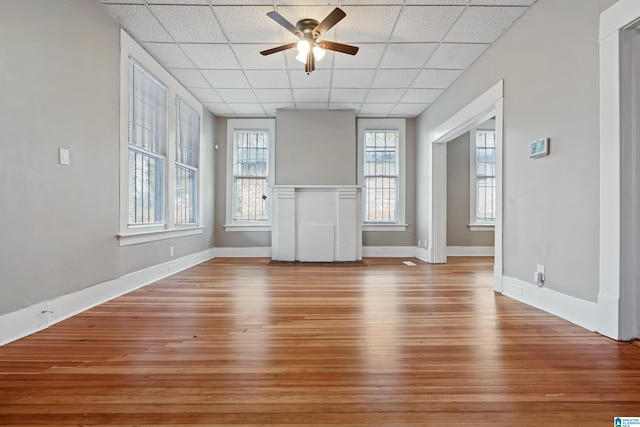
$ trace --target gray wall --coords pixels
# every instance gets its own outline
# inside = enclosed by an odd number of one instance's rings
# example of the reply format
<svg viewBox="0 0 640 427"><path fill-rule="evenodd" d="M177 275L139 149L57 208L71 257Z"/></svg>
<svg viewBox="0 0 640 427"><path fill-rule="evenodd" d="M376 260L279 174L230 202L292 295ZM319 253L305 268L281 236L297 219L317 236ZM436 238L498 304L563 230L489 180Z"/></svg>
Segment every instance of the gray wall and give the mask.
<svg viewBox="0 0 640 427"><path fill-rule="evenodd" d="M355 112L351 110L278 110L277 114L275 159L276 169L275 181L277 185L356 185L356 162L357 142Z"/></svg>
<svg viewBox="0 0 640 427"><path fill-rule="evenodd" d="M432 105L419 119L419 143L424 146L428 133L500 80L505 81L504 126L504 275L530 282L537 263L546 265L546 287L588 301L596 301L598 290L598 196L599 192L598 37L599 14L616 0L539 0L521 19ZM534 160L528 157L529 142L542 137L551 138L551 156ZM428 200L423 199L418 209L420 221L429 221ZM421 147L419 161L424 164L428 159L428 147ZM424 234L426 227L422 226L419 232Z"/></svg>
<svg viewBox="0 0 640 427"><path fill-rule="evenodd" d="M470 131L447 143L447 246L494 246L494 230L480 231L471 231L469 227L470 217Z"/></svg>
<svg viewBox="0 0 640 427"><path fill-rule="evenodd" d="M169 246L174 246L176 258L213 247L212 155L213 117L206 113L204 120L205 137L201 164L205 234L120 248L116 235L119 231L119 60L119 26L97 2L70 0L1 0L0 8L0 126L2 130L0 148L0 251L0 315L101 283L169 260ZM58 166L58 147L70 148L71 166Z"/></svg>

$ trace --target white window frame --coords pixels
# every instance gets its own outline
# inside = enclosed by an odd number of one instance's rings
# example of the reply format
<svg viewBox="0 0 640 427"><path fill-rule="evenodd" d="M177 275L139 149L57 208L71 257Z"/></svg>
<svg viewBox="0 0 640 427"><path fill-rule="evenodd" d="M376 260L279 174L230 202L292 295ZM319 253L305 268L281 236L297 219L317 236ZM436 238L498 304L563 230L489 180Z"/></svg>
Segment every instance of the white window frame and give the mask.
<svg viewBox="0 0 640 427"><path fill-rule="evenodd" d="M200 142L198 146L198 159L201 159L202 146L203 112L203 107L194 97L134 40L125 31L121 29L120 87L120 231L117 235L120 246L125 246L166 239L203 233L201 203L202 192L198 189L197 213L198 223L192 224L176 225L175 198L175 152L177 111L176 106L176 97L179 97L200 116ZM165 149L165 195L164 216L165 222L161 224L128 226L128 186L129 152L128 129L128 95L129 62L130 58L140 65L167 88L168 93L167 116L167 145ZM198 167L197 182L201 182L200 176L202 171Z"/></svg>
<svg viewBox="0 0 640 427"><path fill-rule="evenodd" d="M470 196L469 227L470 231L490 231L494 230L496 221L478 221L476 217L476 207L477 177L476 158L477 150L476 146L477 136L477 132L495 132L495 129L478 127L470 130L470 160L469 164L470 178Z"/></svg>
<svg viewBox="0 0 640 427"><path fill-rule="evenodd" d="M227 151L226 174L226 219L224 227L226 231L271 231L271 226L272 216L270 199L272 195L268 194L267 208L269 216L268 221L252 222L254 221L237 221L233 219L234 195L234 181L233 164L235 133L241 131L264 131L268 132L268 164L267 187L272 187L274 182L275 162L275 147L276 143L275 136L275 119L269 118L263 119L227 119Z"/></svg>
<svg viewBox="0 0 640 427"><path fill-rule="evenodd" d="M358 185L364 186L364 157L365 153L364 144L364 136L366 131L397 131L399 136L398 155L399 168L398 175L398 184L399 188L398 201L398 215L395 223L364 223L364 208L366 201L365 193L363 190L362 200L363 206L362 231L406 231L408 225L406 223L406 119L400 118L380 118L378 119L358 119L358 154L357 158L358 166Z"/></svg>

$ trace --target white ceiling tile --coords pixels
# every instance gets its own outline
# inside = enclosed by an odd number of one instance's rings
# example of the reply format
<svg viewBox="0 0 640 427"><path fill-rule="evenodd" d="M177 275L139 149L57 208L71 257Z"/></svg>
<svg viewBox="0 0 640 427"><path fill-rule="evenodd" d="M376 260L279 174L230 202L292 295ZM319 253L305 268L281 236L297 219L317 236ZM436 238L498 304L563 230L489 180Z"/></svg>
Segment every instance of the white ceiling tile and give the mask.
<svg viewBox="0 0 640 427"><path fill-rule="evenodd" d="M190 88L189 90L200 102L205 103L219 103L224 102L222 98L218 95L214 89L208 88Z"/></svg>
<svg viewBox="0 0 640 427"><path fill-rule="evenodd" d="M208 88L211 86L209 84L199 71L194 69L169 69L170 72L181 84L187 88Z"/></svg>
<svg viewBox="0 0 640 427"><path fill-rule="evenodd" d="M212 87L219 88L250 88L250 85L245 76L242 70L201 70L202 73Z"/></svg>
<svg viewBox="0 0 640 427"><path fill-rule="evenodd" d="M222 102L217 103L202 103L206 108L214 114L220 116L234 116L235 114L227 104Z"/></svg>
<svg viewBox="0 0 640 427"><path fill-rule="evenodd" d="M332 5L337 6L340 0L274 0L278 6L289 5L306 5L317 6ZM342 3L344 4L344 0Z"/></svg>
<svg viewBox="0 0 640 427"><path fill-rule="evenodd" d="M440 89L414 89L408 89L401 100L402 103L415 103L430 104L441 95L444 90Z"/></svg>
<svg viewBox="0 0 640 427"><path fill-rule="evenodd" d="M335 54L334 67L337 69L376 69L382 57L386 44L360 44L358 53L355 56L346 54L338 53Z"/></svg>
<svg viewBox="0 0 640 427"><path fill-rule="evenodd" d="M224 102L231 103L240 103L244 104L249 103L257 103L258 101L252 89L220 89L216 90Z"/></svg>
<svg viewBox="0 0 640 427"><path fill-rule="evenodd" d="M232 49L235 53L238 60L243 69L286 69L285 58L285 53L282 52L264 56L259 52L275 47L275 45L265 44L233 44Z"/></svg>
<svg viewBox="0 0 640 427"><path fill-rule="evenodd" d="M157 20L151 13L145 5L111 5L107 4L103 6L127 31L133 38L140 42L173 42L172 38Z"/></svg>
<svg viewBox="0 0 640 427"><path fill-rule="evenodd" d="M343 43L351 44L361 42L387 42L401 10L401 6L346 6L342 8L347 15L337 26L337 37L336 41Z"/></svg>
<svg viewBox="0 0 640 427"><path fill-rule="evenodd" d="M447 88L464 72L461 70L449 70L425 69L420 72L412 85L413 88Z"/></svg>
<svg viewBox="0 0 640 427"><path fill-rule="evenodd" d="M415 117L421 114L430 104L409 104L403 103L398 105L391 111L390 115L396 116L407 117Z"/></svg>
<svg viewBox="0 0 640 427"><path fill-rule="evenodd" d="M149 6L152 12L176 42L207 43L227 42L224 35L220 29L209 6L171 6L162 5L158 6Z"/></svg>
<svg viewBox="0 0 640 427"><path fill-rule="evenodd" d="M253 88L289 88L289 78L286 70L248 70L245 72L248 80Z"/></svg>
<svg viewBox="0 0 640 427"><path fill-rule="evenodd" d="M370 116L377 117L375 116L383 117L389 115L396 105L395 103L382 104L366 103L368 104L363 104L359 112L359 116Z"/></svg>
<svg viewBox="0 0 640 427"><path fill-rule="evenodd" d="M283 41L279 25L265 14L273 9L273 7L263 6L213 6L214 12L219 19L221 27L231 43L273 43L274 45L281 44Z"/></svg>
<svg viewBox="0 0 640 427"><path fill-rule="evenodd" d="M409 69L399 69L395 70L378 70L372 83L372 87L379 88L392 88L409 87L419 72L421 70Z"/></svg>
<svg viewBox="0 0 640 427"><path fill-rule="evenodd" d="M537 0L470 0L470 5L486 5L507 6L530 6L534 4Z"/></svg>
<svg viewBox="0 0 640 427"><path fill-rule="evenodd" d="M302 103L298 102L294 105L296 105L296 109L304 109L302 110L311 109L327 109L328 107L328 103L317 103L311 102L307 103L303 102Z"/></svg>
<svg viewBox="0 0 640 427"><path fill-rule="evenodd" d="M374 88L370 90L370 91L366 99L367 102L376 103L398 103L405 93L406 89L380 89Z"/></svg>
<svg viewBox="0 0 640 427"><path fill-rule="evenodd" d="M469 0L406 0L404 4L411 5L467 5Z"/></svg>
<svg viewBox="0 0 640 427"><path fill-rule="evenodd" d="M331 89L331 95L330 100L332 103L341 102L358 103L364 101L367 95L368 89Z"/></svg>
<svg viewBox="0 0 640 427"><path fill-rule="evenodd" d="M101 4L102 3L111 3L130 4L144 4L144 0L99 0Z"/></svg>
<svg viewBox="0 0 640 427"><path fill-rule="evenodd" d="M190 61L180 48L179 46L174 43L143 43L143 47L162 65L166 68L193 68L194 64Z"/></svg>
<svg viewBox="0 0 640 427"><path fill-rule="evenodd" d="M317 70L307 76L303 69L298 70L290 70L289 75L292 88L328 88L331 80L331 70Z"/></svg>
<svg viewBox="0 0 640 427"><path fill-rule="evenodd" d="M329 108L333 110L354 110L357 112L360 108L362 104L360 103L350 103L332 102L329 104Z"/></svg>
<svg viewBox="0 0 640 427"><path fill-rule="evenodd" d="M259 5L273 5L274 0L226 0L222 1L218 0L211 0L211 4L219 3L223 3L226 5L236 5L240 6Z"/></svg>
<svg viewBox="0 0 640 427"><path fill-rule="evenodd" d="M500 37L528 8L523 7L469 7L462 15L444 39L445 42L473 43L492 43Z"/></svg>
<svg viewBox="0 0 640 427"><path fill-rule="evenodd" d="M371 5L380 4L384 5L397 4L403 4L403 0L342 0L341 3L343 5Z"/></svg>
<svg viewBox="0 0 640 427"><path fill-rule="evenodd" d="M325 1L324 4L316 5L311 3L304 5L300 5L278 6L277 11L286 19L295 26L300 19L314 19L320 22L335 9L336 5L328 5ZM335 35L336 29L342 25L342 22L346 21L347 17L320 37L319 40L324 40L335 41ZM295 36L286 30L282 28L283 39L284 43L296 42ZM274 20L273 24L280 27Z"/></svg>
<svg viewBox="0 0 640 427"><path fill-rule="evenodd" d="M401 13L397 24L391 37L391 42L440 42L450 28L458 18L465 8L461 6L406 6Z"/></svg>
<svg viewBox="0 0 640 427"><path fill-rule="evenodd" d="M370 85L376 70L346 70L340 69L333 72L332 88L368 88Z"/></svg>
<svg viewBox="0 0 640 427"><path fill-rule="evenodd" d="M277 112L277 110L281 109L286 110L291 110L295 109L295 104L291 103L262 103L262 106L267 115L271 117L275 117Z"/></svg>
<svg viewBox="0 0 640 427"><path fill-rule="evenodd" d="M233 112L240 116L252 116L257 117L262 116L266 116L265 111L259 103L230 103L229 106Z"/></svg>
<svg viewBox="0 0 640 427"><path fill-rule="evenodd" d="M469 67L490 45L488 44L441 44L426 65L425 68L457 69L463 70Z"/></svg>
<svg viewBox="0 0 640 427"><path fill-rule="evenodd" d="M209 5L208 0L147 0L147 3L152 4L161 4L178 5L176 4L185 5Z"/></svg>
<svg viewBox="0 0 640 427"><path fill-rule="evenodd" d="M300 69L304 70L304 64L296 59L296 57L298 54L298 50L296 48L285 51L287 65L289 69ZM332 67L334 52L329 51L325 51L325 55L322 60L315 62L316 70L329 69Z"/></svg>
<svg viewBox="0 0 640 427"><path fill-rule="evenodd" d="M231 49L228 44L180 44L180 46L185 53L193 62L198 68L213 69L241 69Z"/></svg>
<svg viewBox="0 0 640 427"><path fill-rule="evenodd" d="M329 89L293 89L294 102L299 103L327 103L329 96Z"/></svg>
<svg viewBox="0 0 640 427"><path fill-rule="evenodd" d="M422 68L426 62L434 52L439 44L436 43L397 43L393 44L389 44L386 49L379 67L382 68Z"/></svg>
<svg viewBox="0 0 640 427"><path fill-rule="evenodd" d="M290 89L255 89L254 91L258 99L262 103L293 103L293 97Z"/></svg>

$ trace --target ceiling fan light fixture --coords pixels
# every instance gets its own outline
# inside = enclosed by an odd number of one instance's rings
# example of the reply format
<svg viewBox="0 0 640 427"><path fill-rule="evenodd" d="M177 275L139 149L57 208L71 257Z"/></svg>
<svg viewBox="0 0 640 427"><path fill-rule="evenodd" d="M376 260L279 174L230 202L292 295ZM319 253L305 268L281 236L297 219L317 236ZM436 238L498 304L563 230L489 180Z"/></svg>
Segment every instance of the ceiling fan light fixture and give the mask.
<svg viewBox="0 0 640 427"><path fill-rule="evenodd" d="M316 60L320 61L325 55L326 52L323 49L316 45L316 46L313 47L313 52Z"/></svg>

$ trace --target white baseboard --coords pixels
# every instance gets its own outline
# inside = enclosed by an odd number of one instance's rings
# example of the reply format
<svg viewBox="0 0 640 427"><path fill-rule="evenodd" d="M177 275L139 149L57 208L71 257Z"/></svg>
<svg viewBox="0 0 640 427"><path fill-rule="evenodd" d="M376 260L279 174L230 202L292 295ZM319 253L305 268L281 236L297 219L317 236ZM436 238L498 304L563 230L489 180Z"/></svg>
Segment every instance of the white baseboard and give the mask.
<svg viewBox="0 0 640 427"><path fill-rule="evenodd" d="M0 346L47 328L52 325L122 295L215 257L213 249L207 250L128 274L119 278L101 283L76 292L43 302L0 316Z"/></svg>
<svg viewBox="0 0 640 427"><path fill-rule="evenodd" d="M591 331L597 331L598 309L598 304L567 295L517 279L503 275L503 294L517 300L559 317Z"/></svg>
<svg viewBox="0 0 640 427"><path fill-rule="evenodd" d="M611 296L600 293L598 296L598 326L597 331L601 334L616 340L629 340L633 338L631 334L627 337L622 335L619 327L620 323L619 319L620 305L619 297Z"/></svg>
<svg viewBox="0 0 640 427"><path fill-rule="evenodd" d="M413 258L416 257L416 247L412 246L363 246L362 251L363 257L383 257L394 258L409 257Z"/></svg>
<svg viewBox="0 0 640 427"><path fill-rule="evenodd" d="M447 256L493 256L495 251L495 246L447 246L446 250L447 252Z"/></svg>
<svg viewBox="0 0 640 427"><path fill-rule="evenodd" d="M271 247L216 247L214 249L215 257L266 257L271 258Z"/></svg>
<svg viewBox="0 0 640 427"><path fill-rule="evenodd" d="M420 247L416 247L416 252L415 256L422 261L429 263L431 262L431 253L429 249L422 248Z"/></svg>

